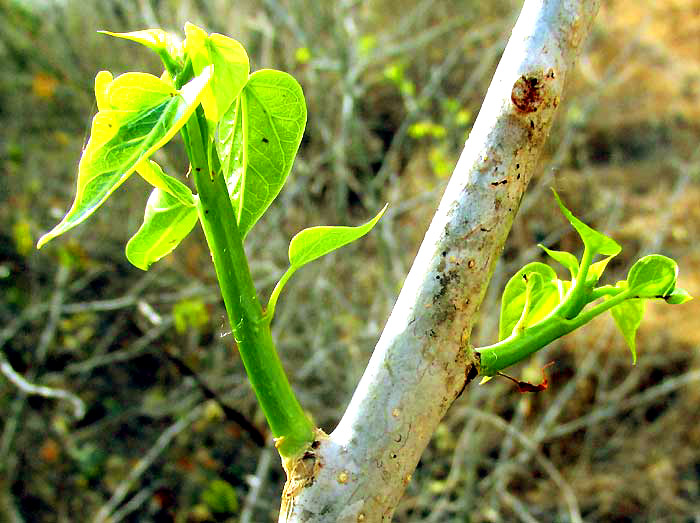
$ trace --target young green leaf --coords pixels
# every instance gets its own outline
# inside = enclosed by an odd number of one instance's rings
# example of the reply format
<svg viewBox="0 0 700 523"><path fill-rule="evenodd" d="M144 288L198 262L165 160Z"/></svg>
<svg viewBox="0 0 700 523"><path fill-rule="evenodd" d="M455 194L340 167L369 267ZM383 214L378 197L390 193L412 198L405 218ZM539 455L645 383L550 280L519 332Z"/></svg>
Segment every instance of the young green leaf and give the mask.
<svg viewBox="0 0 700 523"><path fill-rule="evenodd" d="M585 246L589 248L593 254L599 254L613 256L617 255L621 250L621 246L612 239L590 227L574 216L568 208L564 205L556 191L552 189L553 193L562 212L579 234Z"/></svg>
<svg viewBox="0 0 700 523"><path fill-rule="evenodd" d="M238 104L229 109L220 128L220 140L217 145L232 200L238 216L240 234L244 237L263 214L282 188L290 171L305 128L307 113L302 88L293 77L280 71L260 70L251 75L241 94Z"/></svg>
<svg viewBox="0 0 700 523"><path fill-rule="evenodd" d="M689 292L681 288L676 287L672 292L665 297L666 302L673 305L682 304L687 302L693 299Z"/></svg>
<svg viewBox="0 0 700 523"><path fill-rule="evenodd" d="M158 188L174 197L181 203L186 206L195 206L193 195L189 188L177 179L164 173L161 167L155 161L144 159L136 166L136 170L142 178L155 187Z"/></svg>
<svg viewBox="0 0 700 523"><path fill-rule="evenodd" d="M675 261L667 257L656 254L651 254L640 259L633 265L628 274L627 280L628 288L636 297L645 298L663 298L669 295L674 290L678 273L678 267Z"/></svg>
<svg viewBox="0 0 700 523"><path fill-rule="evenodd" d="M553 259L570 271L572 279L577 276L579 263L577 258L571 253L564 251L558 251L549 249L541 244L537 244L541 248Z"/></svg>
<svg viewBox="0 0 700 523"><path fill-rule="evenodd" d="M142 270L147 270L151 264L172 252L194 227L197 221L197 211L195 207L185 205L176 198L163 190L156 188L152 192L147 202L143 224L126 245L126 256L131 263Z"/></svg>
<svg viewBox="0 0 700 523"><path fill-rule="evenodd" d="M245 165L244 154L245 153L243 128L242 123L243 111L241 107L243 97L239 96L231 105L219 122L218 131L215 140L216 151L221 165L221 171L225 177L230 195L236 194L243 179L244 172L243 167ZM239 215L239 210L237 206L235 212ZM242 204L242 198L237 204Z"/></svg>
<svg viewBox="0 0 700 523"><path fill-rule="evenodd" d="M636 363L636 348L635 337L644 315L645 303L645 299L629 299L610 309L611 314L617 326L623 335L631 351L633 358L633 363Z"/></svg>
<svg viewBox="0 0 700 523"><path fill-rule="evenodd" d="M182 61L183 53L183 46L174 35L160 29L149 29L124 33L119 33L107 31L98 31L98 32L118 38L128 40L144 45L158 54L161 58L168 70L177 67L178 63Z"/></svg>
<svg viewBox="0 0 700 523"><path fill-rule="evenodd" d="M523 329L531 326L543 319L553 311L560 302L560 295L559 291L558 280L545 280L540 273L533 273L530 279L537 277L537 282L531 286L528 285L529 294L527 298L528 303L527 308L527 313L522 321L518 326Z"/></svg>
<svg viewBox="0 0 700 523"><path fill-rule="evenodd" d="M211 131L239 95L249 76L249 58L244 48L238 41L223 35L215 33L208 35L205 31L188 22L185 26L186 39L184 45L191 60L195 74L200 74L203 69L210 65L215 66L211 82L206 88L201 101Z"/></svg>
<svg viewBox="0 0 700 523"><path fill-rule="evenodd" d="M592 288L599 280L607 266L607 265L614 256L615 255L610 255L599 261L590 265L587 275L587 284Z"/></svg>
<svg viewBox="0 0 700 523"><path fill-rule="evenodd" d="M388 205L385 205L383 209L373 218L365 224L356 227L340 226L318 226L305 229L295 235L290 243L288 252L290 265L298 269L304 265L346 245L360 238L369 232L376 224L385 212Z"/></svg>
<svg viewBox="0 0 700 523"><path fill-rule="evenodd" d="M527 279L533 274L538 274L544 282L556 282L557 278L555 271L549 266L540 262L532 262L521 268L518 272L514 274L506 285L501 300L501 306L499 326L499 341L509 337L522 317L526 306L527 296ZM558 290L555 283L555 287L558 301Z"/></svg>
<svg viewBox="0 0 700 523"><path fill-rule="evenodd" d="M108 72L101 72L96 76L95 88L99 111L93 120L90 139L84 151L79 164L77 188L75 199L71 208L61 222L38 241L39 249L50 240L71 229L86 219L127 179L140 163L169 141L185 123L199 103L202 92L209 80L211 69L207 68L177 92L168 83L152 75L144 73L126 73L112 80Z"/></svg>
<svg viewBox="0 0 700 523"><path fill-rule="evenodd" d="M387 209L388 203L376 216L366 223L357 227L335 226L318 226L305 229L295 235L290 243L288 257L289 255L290 266L277 284L270 297L266 313L269 319L273 317L277 300L282 290L295 271L306 264L346 245L360 238L369 232L376 224Z"/></svg>
<svg viewBox="0 0 700 523"><path fill-rule="evenodd" d="M525 329L527 317L530 313L531 309L531 305L535 301L535 297L542 289L544 282L542 275L539 272L523 273L523 279L525 283L525 298L522 312L516 324L513 329L513 332L519 332Z"/></svg>

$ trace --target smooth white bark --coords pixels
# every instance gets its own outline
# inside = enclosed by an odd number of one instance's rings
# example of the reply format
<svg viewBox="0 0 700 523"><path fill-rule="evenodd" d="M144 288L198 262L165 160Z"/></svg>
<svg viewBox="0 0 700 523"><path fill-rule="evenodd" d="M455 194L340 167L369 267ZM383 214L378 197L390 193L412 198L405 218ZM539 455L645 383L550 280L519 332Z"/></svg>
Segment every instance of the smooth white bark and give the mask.
<svg viewBox="0 0 700 523"><path fill-rule="evenodd" d="M426 445L445 412L478 372L478 362L469 344L472 325L525 190L538 161L560 99L567 73L571 70L599 6L598 0L526 0L472 131L390 317L345 415L330 436L320 433L317 441L302 460L294 464L282 499L281 522L348 523L390 521L395 508Z"/></svg>

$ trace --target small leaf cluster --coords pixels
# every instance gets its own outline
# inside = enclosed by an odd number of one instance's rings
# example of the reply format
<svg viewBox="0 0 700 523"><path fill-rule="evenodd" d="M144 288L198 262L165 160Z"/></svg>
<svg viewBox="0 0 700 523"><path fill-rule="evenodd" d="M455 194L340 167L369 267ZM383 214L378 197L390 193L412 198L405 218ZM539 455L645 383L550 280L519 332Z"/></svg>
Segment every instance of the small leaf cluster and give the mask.
<svg viewBox="0 0 700 523"><path fill-rule="evenodd" d="M188 22L183 41L160 29L105 34L139 43L157 53L166 68L160 77L141 72L128 72L115 78L107 71L100 71L94 80L98 112L93 119L89 141L79 163L76 195L72 206L61 222L39 240L38 248L83 222L94 212L135 172L154 187L147 202L142 225L126 245L126 256L132 264L143 270L173 251L195 226L198 220L199 199L184 182L168 174L150 157L181 131L191 162L195 156L204 158L211 178L223 176L237 221L237 232L242 242L282 189L291 170L306 125L307 111L302 88L292 76L281 71L266 69L251 73L248 55L239 41L217 33L208 34L202 29ZM289 249L290 267L276 288L268 308L272 310L285 283L297 268L366 234L380 220L383 210L372 220L361 227L315 227L301 232L293 239ZM197 125L198 133L185 132L187 125Z"/></svg>
<svg viewBox="0 0 700 523"><path fill-rule="evenodd" d="M601 313L609 311L627 343L636 362L636 333L642 321L646 301L659 298L670 304L680 304L692 299L688 292L677 286L678 267L675 261L663 255L652 254L639 259L630 269L625 280L618 281L615 285L597 286L607 265L621 250L620 245L611 238L593 229L573 215L555 192L553 193L563 214L578 233L584 245L584 250L580 260L570 252L552 250L540 245L547 255L568 270L571 280L561 280L549 265L539 262L528 263L507 282L501 301L498 344L476 350L480 354L482 375L490 376L541 348L555 339L587 323Z"/></svg>

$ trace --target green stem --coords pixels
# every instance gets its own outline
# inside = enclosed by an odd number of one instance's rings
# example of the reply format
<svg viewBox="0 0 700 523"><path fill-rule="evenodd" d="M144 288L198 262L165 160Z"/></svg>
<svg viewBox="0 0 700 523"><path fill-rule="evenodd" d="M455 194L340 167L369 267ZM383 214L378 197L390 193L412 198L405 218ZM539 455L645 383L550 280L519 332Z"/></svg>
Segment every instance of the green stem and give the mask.
<svg viewBox="0 0 700 523"><path fill-rule="evenodd" d="M295 457L313 441L313 425L302 409L290 386L274 345L269 324L265 318L254 286L225 181L221 174L211 172L207 161L206 138L206 125L199 107L186 126L187 144L190 154L194 182L198 192L197 207L199 218L209 246L231 327L244 365L254 391L277 442L278 451L285 458Z"/></svg>
<svg viewBox="0 0 700 523"><path fill-rule="evenodd" d="M600 298L606 296L615 296L624 290L621 288L610 285L605 285L597 288L592 291L589 297L589 303L595 301Z"/></svg>
<svg viewBox="0 0 700 523"><path fill-rule="evenodd" d="M287 282L296 271L297 267L290 266L278 282L272 292L268 301L268 304L266 308L265 315L268 322L271 322L272 318L273 318L277 302L281 291Z"/></svg>
<svg viewBox="0 0 700 523"><path fill-rule="evenodd" d="M556 339L567 334L591 321L595 317L603 313L622 302L632 297L630 292L626 290L617 294L613 297L581 313L573 319L567 319L554 314L527 328L493 345L474 349L480 356L480 374L489 376L518 362L544 347Z"/></svg>
<svg viewBox="0 0 700 523"><path fill-rule="evenodd" d="M568 304L562 312L564 317L569 319L578 315L588 302L583 295L585 291L587 274L593 259L593 251L585 246L576 280L569 297L564 302Z"/></svg>

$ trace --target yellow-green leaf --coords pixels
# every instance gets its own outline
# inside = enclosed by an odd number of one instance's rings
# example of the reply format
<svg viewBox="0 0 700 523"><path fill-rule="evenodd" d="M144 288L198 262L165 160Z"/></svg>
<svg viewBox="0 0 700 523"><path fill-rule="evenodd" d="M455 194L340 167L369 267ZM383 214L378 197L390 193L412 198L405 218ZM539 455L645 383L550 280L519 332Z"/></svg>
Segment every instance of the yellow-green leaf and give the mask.
<svg viewBox="0 0 700 523"><path fill-rule="evenodd" d="M244 48L238 41L223 35L216 33L209 35L202 29L188 22L185 26L186 39L185 47L192 62L195 74L199 74L206 66L213 65L214 70L211 82L207 87L201 101L210 129L213 129L234 101L239 95L249 76L249 58Z"/></svg>
<svg viewBox="0 0 700 523"><path fill-rule="evenodd" d="M627 279L628 288L633 292L635 296L642 298L664 298L674 290L678 273L678 267L675 261L665 256L656 254L652 254L643 257L636 262L629 271Z"/></svg>
<svg viewBox="0 0 700 523"><path fill-rule="evenodd" d="M551 300L559 300L559 290L555 271L547 265L540 262L533 262L526 265L513 275L506 285L501 300L501 305L499 325L499 340L507 339L522 319L524 323L531 306L539 302L540 295L539 290L547 290L542 295L547 303ZM537 293L533 287L533 281L529 285L530 289L528 294L528 279L534 275L534 281L541 280ZM538 305L537 310L539 318L541 309Z"/></svg>
<svg viewBox="0 0 700 523"><path fill-rule="evenodd" d="M126 245L126 256L132 264L143 270L147 270L151 264L173 251L192 229L197 221L197 212L195 207L182 204L178 199L157 188L152 191L147 203L143 224Z"/></svg>
<svg viewBox="0 0 700 523"><path fill-rule="evenodd" d="M100 72L96 79L96 95L101 108L93 120L90 139L80 160L76 195L71 208L61 222L38 241L39 248L53 238L71 229L86 219L126 180L139 164L170 140L186 122L198 104L203 91L210 79L211 69L207 68L179 91L174 90L168 83L152 75L144 73L126 73L109 82L108 73Z"/></svg>
<svg viewBox="0 0 700 523"><path fill-rule="evenodd" d="M289 248L289 256L290 266L276 285L268 302L267 311L269 318L273 317L278 298L285 285L297 269L310 262L350 243L360 238L369 232L376 224L385 212L388 205L385 205L383 209L372 219L366 223L357 227L335 226L318 226L305 229L300 232L291 240Z"/></svg>
<svg viewBox="0 0 700 523"><path fill-rule="evenodd" d="M636 363L636 344L635 340L637 331L643 318L645 307L645 299L631 299L625 301L611 309L610 311L615 323L621 332L631 351L633 358L633 363Z"/></svg>
<svg viewBox="0 0 700 523"><path fill-rule="evenodd" d="M385 212L386 206L373 218L365 224L356 227L338 226L318 226L305 229L300 232L291 240L289 248L289 259L291 267L298 268L312 261L344 246L360 238L369 232L376 224Z"/></svg>
<svg viewBox="0 0 700 523"><path fill-rule="evenodd" d="M135 42L145 46L157 53L161 58L167 67L181 62L184 54L182 44L176 36L161 29L148 29L124 33L118 33L107 31L98 31L101 33L118 38Z"/></svg>
<svg viewBox="0 0 700 523"><path fill-rule="evenodd" d="M174 197L181 203L186 206L195 206L193 195L189 188L177 179L164 173L161 167L155 161L144 159L136 166L136 170L141 177L156 188L158 188Z"/></svg>
<svg viewBox="0 0 700 523"><path fill-rule="evenodd" d="M614 256L618 254L621 250L621 246L611 238L595 230L573 215L569 209L564 204L556 191L552 189L553 192L560 209L572 226L576 229L585 245L595 254Z"/></svg>

